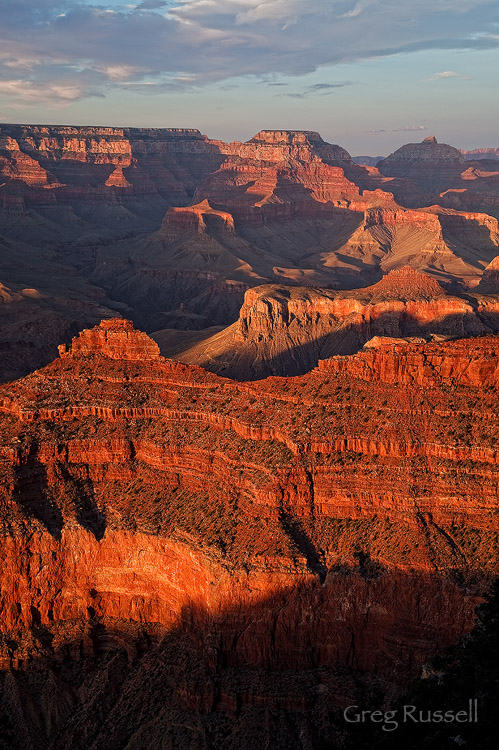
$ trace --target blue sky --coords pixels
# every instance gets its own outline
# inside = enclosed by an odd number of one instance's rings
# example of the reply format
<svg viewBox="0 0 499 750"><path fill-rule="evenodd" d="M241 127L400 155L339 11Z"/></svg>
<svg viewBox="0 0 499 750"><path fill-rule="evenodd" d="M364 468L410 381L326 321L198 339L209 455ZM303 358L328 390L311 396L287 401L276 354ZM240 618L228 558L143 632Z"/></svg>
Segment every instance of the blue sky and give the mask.
<svg viewBox="0 0 499 750"><path fill-rule="evenodd" d="M499 145L499 3L495 0L208 0L147 0L126 3L115 1L99 4L86 0L0 0L0 121L57 123L196 127L214 138L246 140L261 128L318 129L326 140L344 145L351 153L386 154L403 144L433 134L440 140L464 148Z"/></svg>

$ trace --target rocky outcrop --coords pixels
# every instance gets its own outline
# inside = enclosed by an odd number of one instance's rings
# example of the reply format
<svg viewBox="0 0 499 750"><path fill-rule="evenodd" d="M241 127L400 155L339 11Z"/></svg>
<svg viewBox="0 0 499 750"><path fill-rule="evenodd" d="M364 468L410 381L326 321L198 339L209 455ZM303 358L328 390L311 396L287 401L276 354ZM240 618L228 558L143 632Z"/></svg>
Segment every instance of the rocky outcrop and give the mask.
<svg viewBox="0 0 499 750"><path fill-rule="evenodd" d="M183 208L170 208L163 221L161 231L168 243L186 239L192 234L205 235L208 227L224 231L231 235L235 235L234 219L230 213L213 209L207 199L198 204Z"/></svg>
<svg viewBox="0 0 499 750"><path fill-rule="evenodd" d="M480 288L473 294L450 294L433 278L407 266L390 272L374 285L353 291L342 291L266 285L247 290L237 323L196 345L174 354L182 362L199 365L224 375L241 379L256 378L271 374L276 375L302 374L316 366L319 361L335 355L347 355L356 352L374 336L409 340L418 337L426 341L438 336L451 337L482 334L499 331L499 299L494 295L483 295Z"/></svg>
<svg viewBox="0 0 499 750"><path fill-rule="evenodd" d="M109 320L102 321L99 327L89 330L84 330L78 337L74 338L71 345L60 345L58 354L62 357L96 356L100 355L119 360L135 360L143 362L159 358L159 346L144 333L135 330L132 322L118 318Z"/></svg>
<svg viewBox="0 0 499 750"><path fill-rule="evenodd" d="M371 289L376 295L384 299L411 300L426 300L437 299L447 296L441 285L434 279L427 275L417 271L410 266L405 266L398 270L393 270L385 276L375 285Z"/></svg>
<svg viewBox="0 0 499 750"><path fill-rule="evenodd" d="M368 208L365 212L363 228L368 229L378 227L400 227L409 226L415 229L422 229L434 234L434 247L439 243L443 243L441 220L441 216L438 207L435 211L413 210L404 209L398 206L390 206L389 201L387 201L388 206ZM466 222L467 216L461 216L463 226ZM493 223L492 217L487 217Z"/></svg>
<svg viewBox="0 0 499 750"><path fill-rule="evenodd" d="M124 320L109 320L81 334L51 365L0 389L0 523L3 549L0 654L4 670L14 669L2 684L8 709L29 736L37 731L50 749L65 736L77 747L81 720L93 737L115 737L107 722L128 733L127 718L114 715L134 695L128 711L142 707L129 732L144 732L151 719L150 691L140 687L145 670L171 714L217 724L219 735L245 726L246 710L271 710L284 717L296 711L312 732L330 732L323 715L357 696L367 670L371 686L402 685L437 648L455 640L473 625L473 609L499 568L498 491L497 338L426 344L386 341L351 357L333 358L305 376L239 383L158 356L156 345ZM92 673L95 699L103 702L98 728L92 718L93 700L83 686L64 699L65 710L39 728L37 716L48 716L65 686L60 677L44 678L54 694L31 695L32 675L46 674L54 663L80 687ZM438 285L408 270L385 279L381 290L396 289L420 305L449 301ZM114 675L103 693L99 675L109 667ZM319 677L328 697L305 686ZM38 710L24 716L21 696L25 696ZM312 300L289 298L288 305L308 305L313 316ZM271 670L275 689L269 691L263 675ZM11 678L22 682L16 689L9 687ZM376 298L376 284L366 295Z"/></svg>
<svg viewBox="0 0 499 750"><path fill-rule="evenodd" d="M484 294L497 294L499 291L499 256L497 256L485 267L482 278L476 289Z"/></svg>
<svg viewBox="0 0 499 750"><path fill-rule="evenodd" d="M354 172L355 167L350 156L346 150L339 146L326 143L316 131L262 130L246 143L233 142L223 150L227 155L236 156L244 160L255 160L263 162L288 163L292 161L309 162L320 160L331 165L351 167Z"/></svg>
<svg viewBox="0 0 499 750"><path fill-rule="evenodd" d="M376 165L380 172L387 177L404 177L422 185L426 190L436 190L438 186L458 177L465 168L465 159L458 149L446 144L439 144L435 138L431 136L418 143L406 144L381 161Z"/></svg>
<svg viewBox="0 0 499 750"><path fill-rule="evenodd" d="M441 344L412 343L405 341L380 337L367 343L363 351L352 357L335 357L319 362L319 371L324 372L344 372L360 379L373 382L378 381L403 385L416 385L428 388L439 386L454 387L458 385L496 388L499 380L499 342L498 338L461 340L447 344L443 350Z"/></svg>

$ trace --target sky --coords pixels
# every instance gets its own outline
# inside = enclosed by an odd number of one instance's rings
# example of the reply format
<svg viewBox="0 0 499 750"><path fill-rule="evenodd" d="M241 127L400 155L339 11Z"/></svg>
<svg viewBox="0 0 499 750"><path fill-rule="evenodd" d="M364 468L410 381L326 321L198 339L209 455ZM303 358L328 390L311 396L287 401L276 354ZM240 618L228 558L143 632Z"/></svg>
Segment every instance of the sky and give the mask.
<svg viewBox="0 0 499 750"><path fill-rule="evenodd" d="M136 3L113 0L101 4L90 0L0 0L0 122L161 127L196 127L212 138L246 141L261 129L303 129L319 131L325 140L342 145L353 154L386 155L404 143L420 141L429 134L460 148L499 147L499 0L140 0Z"/></svg>

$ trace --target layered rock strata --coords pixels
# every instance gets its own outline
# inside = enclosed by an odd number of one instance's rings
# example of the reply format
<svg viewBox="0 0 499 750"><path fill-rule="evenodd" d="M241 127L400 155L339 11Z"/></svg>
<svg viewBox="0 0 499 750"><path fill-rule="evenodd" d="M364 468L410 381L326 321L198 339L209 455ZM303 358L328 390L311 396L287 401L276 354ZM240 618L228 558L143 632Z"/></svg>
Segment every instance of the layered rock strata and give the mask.
<svg viewBox="0 0 499 750"><path fill-rule="evenodd" d="M402 685L438 649L472 628L474 608L499 566L497 413L498 345L496 336L427 345L387 342L352 357L333 358L305 376L239 383L160 357L155 344L125 321L115 318L81 334L51 365L0 389L0 517L3 553L0 652L3 667L1 712L18 722L15 743L38 749L36 735L48 748L80 747L82 726L96 747L139 747L157 724L157 695L172 727L180 720L194 722L228 748L235 731L244 750L254 745L253 723L292 746L301 731L324 743L335 730L327 713L356 699L368 672L371 686ZM438 290L415 276L412 293L429 297ZM288 728L269 728L263 714L270 709ZM92 719L94 700L100 700L99 723ZM45 675L43 698L33 687ZM290 716L298 716L301 728L291 728ZM67 679L80 687L68 693ZM189 746L178 736L176 747ZM26 714L25 704L38 707Z"/></svg>
<svg viewBox="0 0 499 750"><path fill-rule="evenodd" d="M472 293L450 294L433 278L408 266L390 272L374 285L353 291L342 291L266 285L247 290L237 323L198 344L176 352L175 357L185 363L200 365L220 374L240 379L257 378L267 375L302 374L317 366L318 361L337 355L347 355L359 351L372 337L429 340L482 334L499 331L499 297L494 294L483 294L481 286ZM162 345L167 352L167 342Z"/></svg>

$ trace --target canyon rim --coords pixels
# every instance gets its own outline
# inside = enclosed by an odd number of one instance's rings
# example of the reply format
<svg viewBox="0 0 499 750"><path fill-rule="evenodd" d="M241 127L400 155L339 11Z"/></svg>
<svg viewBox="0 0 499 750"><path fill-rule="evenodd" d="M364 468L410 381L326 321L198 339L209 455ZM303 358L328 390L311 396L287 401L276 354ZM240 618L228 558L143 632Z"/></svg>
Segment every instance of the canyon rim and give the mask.
<svg viewBox="0 0 499 750"><path fill-rule="evenodd" d="M0 41L0 750L451 750L493 750L499 739L496 723L499 650L499 171L497 82L499 7L488 0L336 0L136 0L3 0Z"/></svg>

